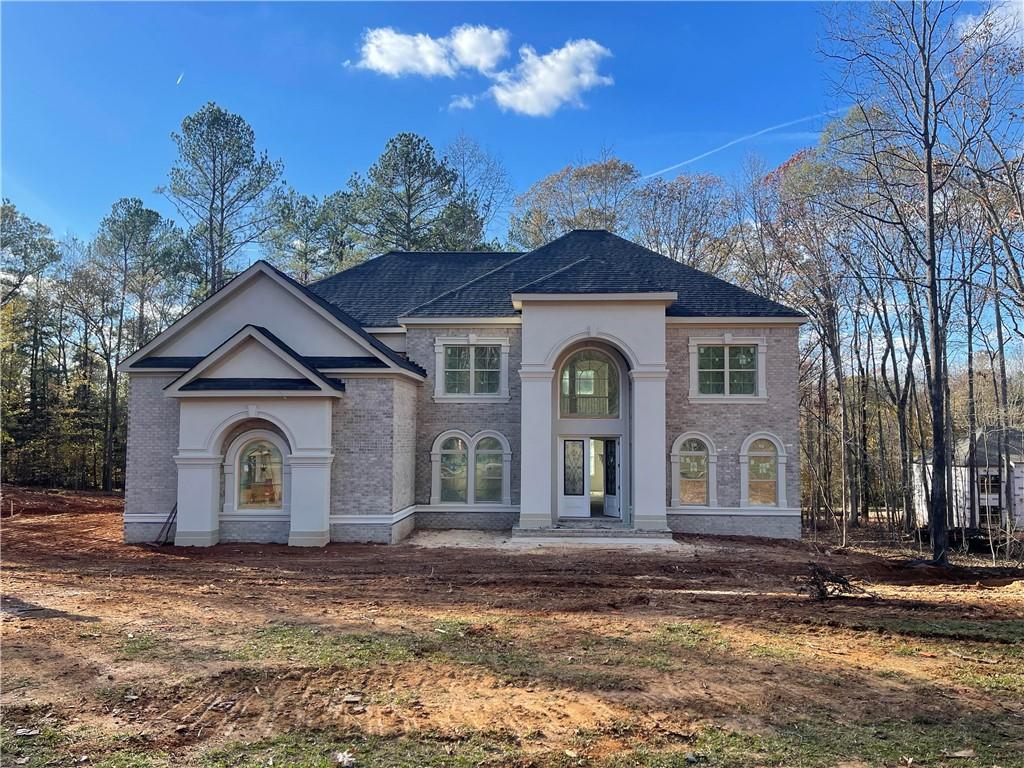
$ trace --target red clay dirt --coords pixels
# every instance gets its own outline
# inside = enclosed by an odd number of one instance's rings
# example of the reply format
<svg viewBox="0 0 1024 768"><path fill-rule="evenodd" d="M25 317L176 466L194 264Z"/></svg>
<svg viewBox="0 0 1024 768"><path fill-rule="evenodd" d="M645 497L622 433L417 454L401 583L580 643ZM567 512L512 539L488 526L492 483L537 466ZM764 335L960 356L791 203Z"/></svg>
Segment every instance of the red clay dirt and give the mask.
<svg viewBox="0 0 1024 768"><path fill-rule="evenodd" d="M206 550L121 544L120 498L98 495L5 489L3 531L3 705L14 724L44 715L94 734L142 733L154 747L181 758L225 743L269 738L296 728L340 728L378 735L507 733L538 750L564 750L591 732L590 754L608 753L657 738L685 740L708 725L763 734L794 717L818 716L858 722L865 718L980 718L1008 722L1015 740L1024 716L1024 669L1010 667L1008 685L989 685L983 676L1024 661L1003 651L1024 639L1024 582L1020 570L913 567L877 555L829 550L804 543L687 536L681 553L589 550L520 554L494 550L334 544L319 550L270 545L220 545ZM848 577L867 592L856 597L818 602L796 591L812 561Z"/></svg>

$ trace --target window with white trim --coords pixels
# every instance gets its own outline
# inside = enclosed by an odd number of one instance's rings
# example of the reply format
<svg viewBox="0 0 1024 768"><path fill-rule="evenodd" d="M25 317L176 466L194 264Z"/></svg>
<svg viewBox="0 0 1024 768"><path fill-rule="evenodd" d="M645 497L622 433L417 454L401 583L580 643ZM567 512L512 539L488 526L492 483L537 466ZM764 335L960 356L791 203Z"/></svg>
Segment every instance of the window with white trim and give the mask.
<svg viewBox="0 0 1024 768"><path fill-rule="evenodd" d="M778 502L778 452L775 444L771 440L764 438L753 440L747 452L749 465L748 474L748 489L747 496L749 504L755 506L776 506Z"/></svg>
<svg viewBox="0 0 1024 768"><path fill-rule="evenodd" d="M698 345L698 392L703 395L739 395L758 396L757 345Z"/></svg>
<svg viewBox="0 0 1024 768"><path fill-rule="evenodd" d="M501 347L497 345L463 346L445 345L444 350L444 394L480 394L493 395L499 393L501 364Z"/></svg>
<svg viewBox="0 0 1024 768"><path fill-rule="evenodd" d="M680 488L679 495L679 504L690 506L705 506L709 504L708 483L709 476L708 469L708 449L704 442L697 438L688 438L682 444L679 456Z"/></svg>
<svg viewBox="0 0 1024 768"><path fill-rule="evenodd" d="M481 337L471 335L462 337L436 337L435 342L436 367L435 386L435 398L455 401L494 400L504 400L509 397L508 372L510 343L507 337Z"/></svg>
<svg viewBox="0 0 1024 768"><path fill-rule="evenodd" d="M432 472L431 505L453 504L466 505L511 504L511 451L507 439L496 431L483 431L472 437L458 430L451 430L438 436L431 454Z"/></svg>
<svg viewBox="0 0 1024 768"><path fill-rule="evenodd" d="M467 444L463 439L456 437L449 437L442 443L440 454L440 502L466 502L469 496L468 489L469 452Z"/></svg>

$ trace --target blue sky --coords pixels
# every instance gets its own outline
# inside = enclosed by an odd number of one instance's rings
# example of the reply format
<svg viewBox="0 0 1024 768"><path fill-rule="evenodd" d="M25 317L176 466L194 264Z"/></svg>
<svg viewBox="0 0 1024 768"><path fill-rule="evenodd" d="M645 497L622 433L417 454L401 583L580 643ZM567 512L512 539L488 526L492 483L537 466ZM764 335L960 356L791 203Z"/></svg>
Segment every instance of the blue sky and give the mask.
<svg viewBox="0 0 1024 768"><path fill-rule="evenodd" d="M153 189L164 182L175 153L169 136L184 116L211 100L245 117L255 129L258 145L284 161L287 181L301 192L325 194L343 187L352 172L366 170L390 136L403 129L422 133L440 148L463 130L502 158L518 191L567 163L590 158L607 146L647 174L711 150L743 135L843 106L833 93L819 49L823 32L822 5L805 3L553 4L112 4L2 3L2 194L62 235L90 236L115 199L134 195L166 214L173 210ZM686 170L733 175L752 151L777 164L813 141L820 118L770 132L688 164ZM451 108L452 100L460 95L472 108ZM451 30L468 25L476 29L460 36Z"/></svg>

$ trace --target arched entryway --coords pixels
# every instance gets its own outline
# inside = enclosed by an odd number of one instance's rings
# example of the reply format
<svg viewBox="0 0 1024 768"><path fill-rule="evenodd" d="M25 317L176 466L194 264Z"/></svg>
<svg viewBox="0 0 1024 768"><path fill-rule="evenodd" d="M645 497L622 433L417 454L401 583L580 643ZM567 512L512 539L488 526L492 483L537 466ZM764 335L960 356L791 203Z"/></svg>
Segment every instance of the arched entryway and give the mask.
<svg viewBox="0 0 1024 768"><path fill-rule="evenodd" d="M598 340L584 340L571 345L560 354L555 367L552 412L556 478L554 482L556 513L560 520L588 519L596 523L624 521L628 516L630 485L630 389L629 366L625 357L612 345Z"/></svg>
<svg viewBox="0 0 1024 768"><path fill-rule="evenodd" d="M222 469L222 502L220 514L220 528L222 540L251 541L270 543L288 543L291 518L291 449L285 436L273 424L259 420L249 420L231 430L224 440Z"/></svg>

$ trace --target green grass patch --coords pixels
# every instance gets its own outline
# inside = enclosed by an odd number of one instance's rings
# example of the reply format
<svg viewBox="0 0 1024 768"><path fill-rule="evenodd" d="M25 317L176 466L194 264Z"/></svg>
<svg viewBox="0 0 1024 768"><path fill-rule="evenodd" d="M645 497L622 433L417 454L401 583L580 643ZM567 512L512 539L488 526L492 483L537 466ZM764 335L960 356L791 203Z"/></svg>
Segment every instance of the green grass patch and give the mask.
<svg viewBox="0 0 1024 768"><path fill-rule="evenodd" d="M1024 643L1024 620L1004 620L982 621L937 618L927 620L923 619L879 618L860 621L844 625L850 629L883 632L898 636L947 639L991 643L1020 644Z"/></svg>
<svg viewBox="0 0 1024 768"><path fill-rule="evenodd" d="M723 651L729 648L729 641L723 637L719 627L713 623L705 621L671 622L659 627L655 634L656 642L666 647L685 649L700 649L710 651Z"/></svg>
<svg viewBox="0 0 1024 768"><path fill-rule="evenodd" d="M152 634L147 632L130 633L121 638L117 646L115 660L133 660L145 655L150 655L158 646L158 638Z"/></svg>
<svg viewBox="0 0 1024 768"><path fill-rule="evenodd" d="M955 682L992 693L1003 693L1024 697L1024 672L1014 671L1003 671L976 668L968 670L957 670L954 675Z"/></svg>
<svg viewBox="0 0 1024 768"><path fill-rule="evenodd" d="M288 766L292 768L337 768L336 754L347 752L351 754L357 766L386 766L390 768L469 768L482 765L503 765L519 751L514 743L498 738L474 735L458 740L435 739L426 736L390 738L322 732L299 732L251 743L239 742L202 755L198 763L205 768L263 768L268 765Z"/></svg>
<svg viewBox="0 0 1024 768"><path fill-rule="evenodd" d="M409 635L367 634L339 634L327 633L315 627L288 625L273 625L258 630L254 638L235 654L236 658L243 660L281 659L319 667L365 668L382 661L405 661L412 658L416 649Z"/></svg>

